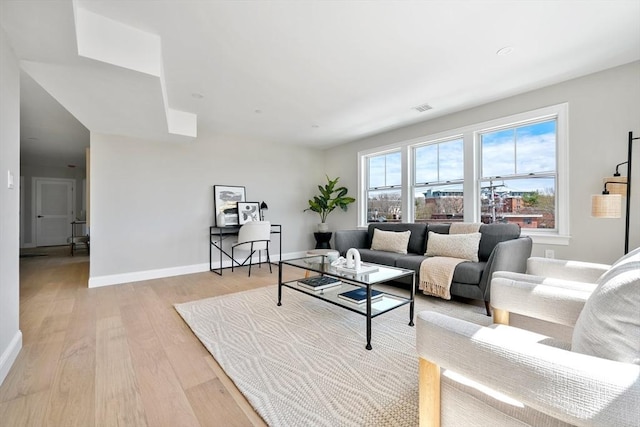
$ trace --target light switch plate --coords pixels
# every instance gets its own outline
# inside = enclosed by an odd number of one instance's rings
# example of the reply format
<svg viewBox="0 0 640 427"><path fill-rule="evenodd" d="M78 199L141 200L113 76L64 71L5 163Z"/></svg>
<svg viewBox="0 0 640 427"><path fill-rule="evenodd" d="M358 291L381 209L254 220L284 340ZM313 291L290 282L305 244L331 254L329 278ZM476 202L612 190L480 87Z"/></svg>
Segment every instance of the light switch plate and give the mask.
<svg viewBox="0 0 640 427"><path fill-rule="evenodd" d="M10 170L8 170L8 176L7 185L8 189L13 189L14 187L14 177Z"/></svg>

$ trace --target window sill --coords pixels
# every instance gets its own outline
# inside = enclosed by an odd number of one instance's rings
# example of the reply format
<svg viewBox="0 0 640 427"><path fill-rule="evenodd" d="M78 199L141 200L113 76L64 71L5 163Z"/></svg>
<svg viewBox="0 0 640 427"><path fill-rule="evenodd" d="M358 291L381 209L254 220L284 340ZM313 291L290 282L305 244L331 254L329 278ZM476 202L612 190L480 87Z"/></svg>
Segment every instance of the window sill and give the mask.
<svg viewBox="0 0 640 427"><path fill-rule="evenodd" d="M557 245L564 246L568 246L571 238L572 237L568 235L552 234L543 234L531 232L527 233L524 229L521 233L522 235L531 237L534 244Z"/></svg>

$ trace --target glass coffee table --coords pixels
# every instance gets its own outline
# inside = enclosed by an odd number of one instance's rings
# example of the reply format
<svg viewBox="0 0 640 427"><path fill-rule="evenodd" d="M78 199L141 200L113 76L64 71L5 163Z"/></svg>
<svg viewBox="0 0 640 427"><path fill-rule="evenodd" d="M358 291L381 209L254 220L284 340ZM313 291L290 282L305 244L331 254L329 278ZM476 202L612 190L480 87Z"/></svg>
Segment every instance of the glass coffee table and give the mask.
<svg viewBox="0 0 640 427"><path fill-rule="evenodd" d="M363 263L376 270L367 273L355 274L342 271L328 263L324 255L292 259L279 262L278 297L278 306L282 306L282 288L286 287L343 308L366 316L366 334L367 338L366 349L371 351L371 320L375 317L405 305L409 304L409 326L414 326L413 318L414 314L415 288L415 272L411 270L392 267L369 263ZM340 285L320 290L309 289L299 284L298 280L283 282L282 273L284 266L294 267L305 271L307 276L317 272L319 276L326 276L340 280ZM377 285L407 276L411 276L412 280L410 297L397 295L388 291L383 292L372 288ZM359 289L367 295L363 303L358 303L347 300L339 294ZM372 298L372 293L381 293Z"/></svg>

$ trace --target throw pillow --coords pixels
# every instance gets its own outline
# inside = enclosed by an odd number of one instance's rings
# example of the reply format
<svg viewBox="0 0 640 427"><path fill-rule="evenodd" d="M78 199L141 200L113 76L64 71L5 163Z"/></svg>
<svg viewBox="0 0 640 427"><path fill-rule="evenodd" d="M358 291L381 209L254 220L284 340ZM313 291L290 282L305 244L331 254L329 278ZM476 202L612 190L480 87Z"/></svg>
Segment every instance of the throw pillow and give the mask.
<svg viewBox="0 0 640 427"><path fill-rule="evenodd" d="M478 262L478 250L481 236L480 232L464 234L440 234L429 231L425 256L443 256L468 260L474 262Z"/></svg>
<svg viewBox="0 0 640 427"><path fill-rule="evenodd" d="M411 231L408 230L403 232L384 231L375 228L372 240L371 249L375 250L393 252L403 254L407 254L407 249Z"/></svg>
<svg viewBox="0 0 640 427"><path fill-rule="evenodd" d="M617 261L611 268L598 279L596 288L587 301L576 322L573 333L571 350L576 352L627 363L640 364L640 247Z"/></svg>

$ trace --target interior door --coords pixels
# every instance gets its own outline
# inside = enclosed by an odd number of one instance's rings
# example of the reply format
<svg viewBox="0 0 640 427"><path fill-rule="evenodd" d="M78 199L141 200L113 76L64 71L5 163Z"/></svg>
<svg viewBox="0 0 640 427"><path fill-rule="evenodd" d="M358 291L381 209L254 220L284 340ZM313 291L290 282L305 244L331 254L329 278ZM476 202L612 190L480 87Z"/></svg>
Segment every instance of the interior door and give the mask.
<svg viewBox="0 0 640 427"><path fill-rule="evenodd" d="M35 183L36 185L36 216L35 220L36 224L36 246L44 246L63 245L67 243L67 238L71 236L71 221L73 221L73 204L74 180L58 179L45 179L37 178Z"/></svg>

